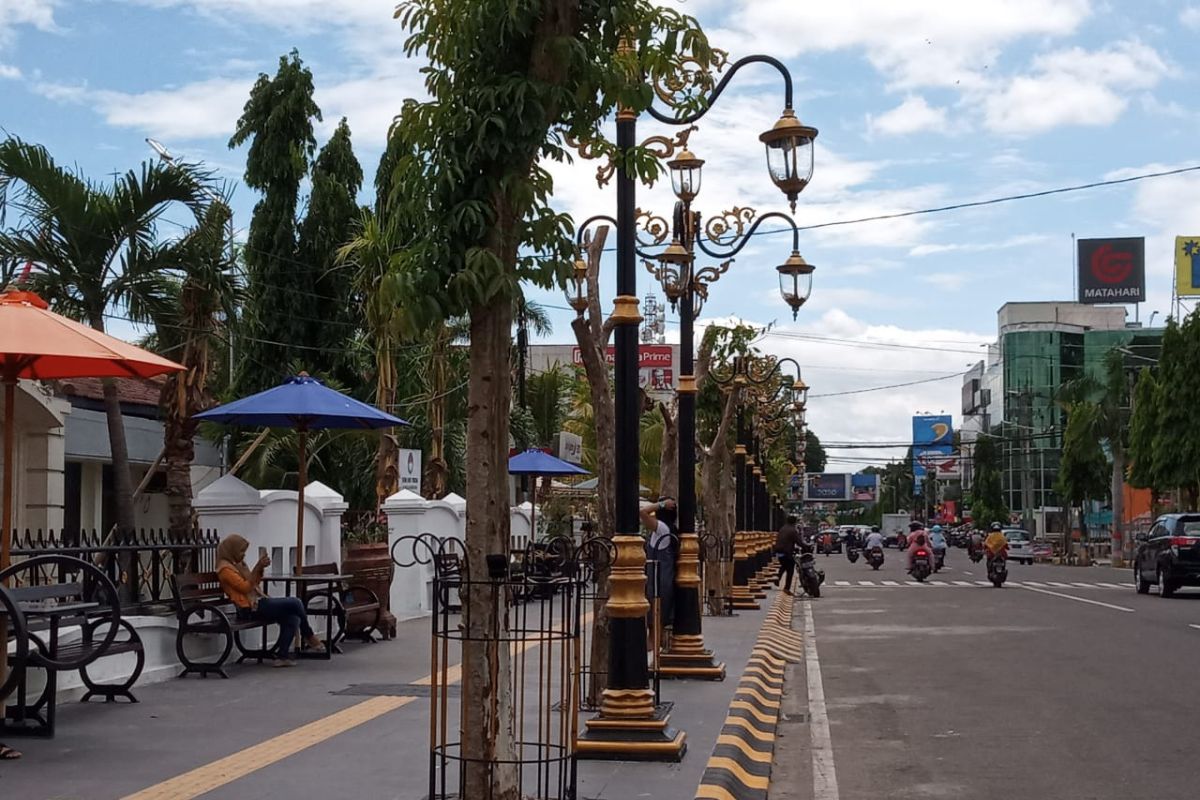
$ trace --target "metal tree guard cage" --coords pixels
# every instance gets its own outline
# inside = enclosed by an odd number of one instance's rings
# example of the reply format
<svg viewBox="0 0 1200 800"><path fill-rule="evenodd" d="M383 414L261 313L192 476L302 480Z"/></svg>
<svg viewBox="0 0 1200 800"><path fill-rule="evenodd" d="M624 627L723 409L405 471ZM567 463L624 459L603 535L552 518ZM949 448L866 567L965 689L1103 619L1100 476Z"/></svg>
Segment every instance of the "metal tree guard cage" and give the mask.
<svg viewBox="0 0 1200 800"><path fill-rule="evenodd" d="M493 800L515 775L522 800L576 800L575 744L579 703L583 585L577 547L568 539L556 539L527 550L521 562L513 563L507 553L489 556L482 574L473 572L461 540L424 535L400 539L392 551L411 555L396 562L401 567L433 564L429 752L429 800ZM461 656L468 648L485 648L491 665L509 659L508 683L497 687L494 699L508 725L496 739L507 741L486 757L464 752L464 683L473 680ZM471 624L472 609L485 609L490 625ZM468 786L468 773L487 776L482 792L477 779Z"/></svg>

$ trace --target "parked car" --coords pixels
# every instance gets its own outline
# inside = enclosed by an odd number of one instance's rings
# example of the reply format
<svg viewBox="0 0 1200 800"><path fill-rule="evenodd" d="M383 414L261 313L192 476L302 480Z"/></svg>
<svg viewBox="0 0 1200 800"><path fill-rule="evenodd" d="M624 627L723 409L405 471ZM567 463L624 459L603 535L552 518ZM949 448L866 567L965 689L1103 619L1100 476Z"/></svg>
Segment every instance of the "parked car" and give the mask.
<svg viewBox="0 0 1200 800"><path fill-rule="evenodd" d="M1136 536L1138 545L1134 558L1134 579L1136 591L1141 594L1147 593L1151 585L1158 584L1160 597L1171 597L1181 586L1200 586L1200 513L1160 515L1148 533Z"/></svg>
<svg viewBox="0 0 1200 800"><path fill-rule="evenodd" d="M1009 560L1030 565L1034 563L1034 551L1031 537L1025 530L1018 528L1003 529L1004 534L1008 541L1008 556Z"/></svg>

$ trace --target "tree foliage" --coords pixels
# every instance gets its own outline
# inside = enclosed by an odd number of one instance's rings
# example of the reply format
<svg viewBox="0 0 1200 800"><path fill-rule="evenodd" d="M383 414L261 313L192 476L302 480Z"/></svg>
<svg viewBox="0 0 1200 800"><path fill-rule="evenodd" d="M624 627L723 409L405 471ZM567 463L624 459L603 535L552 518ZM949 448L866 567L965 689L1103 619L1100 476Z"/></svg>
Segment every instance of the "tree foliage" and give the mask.
<svg viewBox="0 0 1200 800"><path fill-rule="evenodd" d="M1087 500L1100 499L1108 495L1109 463L1101 446L1101 430L1103 422L1100 408L1096 403L1080 402L1071 405L1068 411L1068 420L1063 439L1063 449L1055 489L1074 506L1082 505Z"/></svg>
<svg viewBox="0 0 1200 800"><path fill-rule="evenodd" d="M976 527L985 528L996 522L1007 525L1009 517L1002 490L1000 454L994 436L982 435L973 442L973 483L971 493L971 509L973 521Z"/></svg>
<svg viewBox="0 0 1200 800"><path fill-rule="evenodd" d="M295 50L281 58L274 78L260 73L228 145L233 148L249 142L244 179L247 185L263 194L254 209L245 250L248 295L243 328L248 334L241 344L242 372L238 381L243 392L256 391L278 383L285 377L283 367L295 357L295 345L308 345L309 324L325 310L316 294L312 272L298 259L296 222L300 187L307 174L315 148L314 120L321 120L321 113L313 98L313 76Z"/></svg>

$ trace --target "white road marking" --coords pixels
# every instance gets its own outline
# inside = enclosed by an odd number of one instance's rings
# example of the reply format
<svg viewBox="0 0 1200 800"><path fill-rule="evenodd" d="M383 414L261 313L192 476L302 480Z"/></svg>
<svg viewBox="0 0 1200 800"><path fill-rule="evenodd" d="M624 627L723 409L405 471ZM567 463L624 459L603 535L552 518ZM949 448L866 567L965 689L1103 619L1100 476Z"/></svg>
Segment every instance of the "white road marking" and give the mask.
<svg viewBox="0 0 1200 800"><path fill-rule="evenodd" d="M967 587L974 585L969 581L957 580L952 582L956 586L969 586Z"/></svg>
<svg viewBox="0 0 1200 800"><path fill-rule="evenodd" d="M1096 585L1107 588L1123 590L1129 587L1121 584L1113 583L1101 582Z"/></svg>
<svg viewBox="0 0 1200 800"><path fill-rule="evenodd" d="M815 638L815 629L811 604L804 604L805 628L804 642L811 741L814 800L839 800L840 796L838 786L828 717Z"/></svg>
<svg viewBox="0 0 1200 800"><path fill-rule="evenodd" d="M963 574L967 576L973 576L973 573L968 571L963 571Z"/></svg>
<svg viewBox="0 0 1200 800"><path fill-rule="evenodd" d="M988 581L979 580L975 581L975 585L982 586L986 587L992 584Z"/></svg>
<svg viewBox="0 0 1200 800"><path fill-rule="evenodd" d="M1135 609L1115 605L1063 593L1056 592L1043 589L1034 588L1027 585L1020 588L1030 591L1052 596L1063 598L1079 602L1103 607L1127 613L1133 613Z"/></svg>
<svg viewBox="0 0 1200 800"><path fill-rule="evenodd" d="M881 583L886 586L897 587L901 585L897 581L885 580Z"/></svg>
<svg viewBox="0 0 1200 800"><path fill-rule="evenodd" d="M1072 585L1076 587L1085 588L1095 588L1094 584L1085 583L1081 582L1073 582Z"/></svg>
<svg viewBox="0 0 1200 800"><path fill-rule="evenodd" d="M1060 588L1072 588L1072 584L1060 582L1048 581L1048 585L1053 587Z"/></svg>
<svg viewBox="0 0 1200 800"><path fill-rule="evenodd" d="M1030 581L1024 581L1023 584L1028 587L1043 587L1046 585L1038 582Z"/></svg>
<svg viewBox="0 0 1200 800"><path fill-rule="evenodd" d="M875 585L873 581L869 581L861 580L858 582L860 586L873 586Z"/></svg>
<svg viewBox="0 0 1200 800"><path fill-rule="evenodd" d="M928 583L933 586L947 587L951 585L951 584L941 581L932 580Z"/></svg>
<svg viewBox="0 0 1200 800"><path fill-rule="evenodd" d="M835 585L840 586L850 586L852 585L850 581L842 580L835 581Z"/></svg>
<svg viewBox="0 0 1200 800"><path fill-rule="evenodd" d="M1194 624L1189 624L1188 627L1200 630L1200 625Z"/></svg>

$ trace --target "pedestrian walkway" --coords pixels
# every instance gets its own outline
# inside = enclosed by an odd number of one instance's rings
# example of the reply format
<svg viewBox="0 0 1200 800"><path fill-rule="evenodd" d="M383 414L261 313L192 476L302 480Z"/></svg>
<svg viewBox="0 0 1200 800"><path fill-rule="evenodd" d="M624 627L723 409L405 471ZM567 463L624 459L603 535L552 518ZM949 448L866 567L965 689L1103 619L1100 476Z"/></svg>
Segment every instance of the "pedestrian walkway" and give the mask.
<svg viewBox="0 0 1200 800"><path fill-rule="evenodd" d="M903 581L887 580L832 580L832 586L842 588L977 588L987 587L991 588L992 584L986 580L930 579L923 582L912 580ZM1117 590L1127 591L1134 587L1134 583L1103 582L1022 581L1010 579L1005 582L1005 586L1043 588Z"/></svg>

